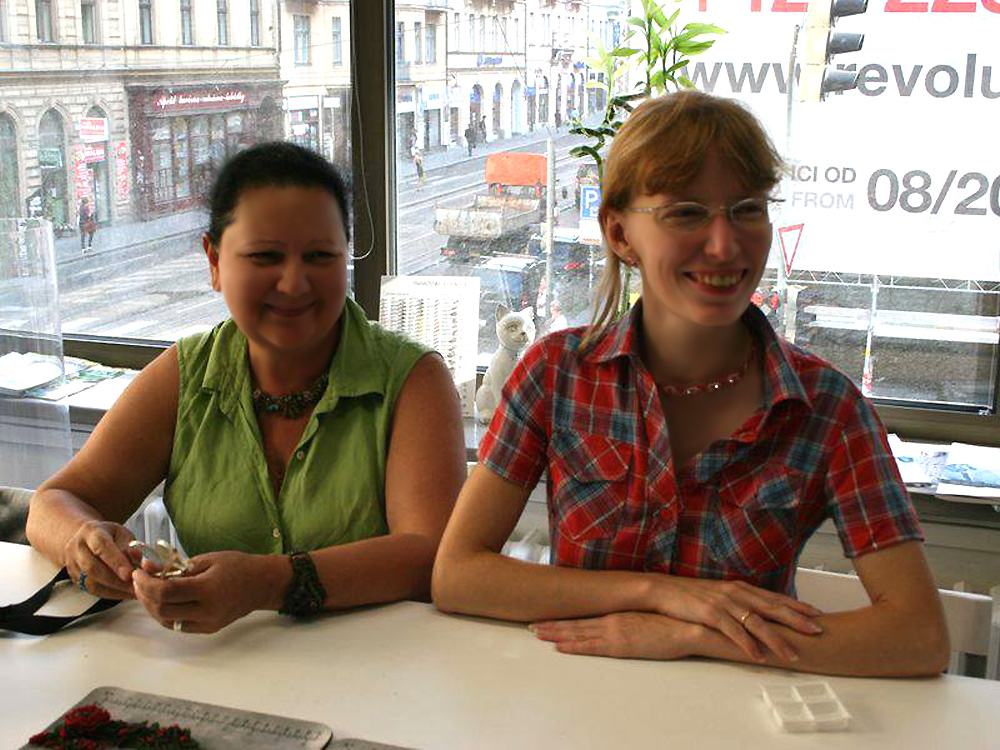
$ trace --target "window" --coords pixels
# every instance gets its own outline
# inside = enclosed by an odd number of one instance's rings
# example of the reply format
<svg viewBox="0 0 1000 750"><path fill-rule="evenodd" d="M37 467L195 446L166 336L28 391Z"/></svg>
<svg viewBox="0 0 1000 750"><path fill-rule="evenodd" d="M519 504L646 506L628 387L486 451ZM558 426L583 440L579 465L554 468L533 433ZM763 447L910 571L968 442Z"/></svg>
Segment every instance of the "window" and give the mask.
<svg viewBox="0 0 1000 750"><path fill-rule="evenodd" d="M153 28L151 0L139 0L139 18L140 44L149 45L153 44Z"/></svg>
<svg viewBox="0 0 1000 750"><path fill-rule="evenodd" d="M6 0L0 0L0 43L4 43L9 41L7 27L7 7Z"/></svg>
<svg viewBox="0 0 1000 750"><path fill-rule="evenodd" d="M260 31L260 0L250 0L250 46L260 46L261 42Z"/></svg>
<svg viewBox="0 0 1000 750"><path fill-rule="evenodd" d="M453 37L454 41L452 47L454 51L461 51L462 45L461 17L461 13L455 13L453 17Z"/></svg>
<svg viewBox="0 0 1000 750"><path fill-rule="evenodd" d="M310 64L310 17L305 15L294 15L294 47L295 61L296 65L306 65Z"/></svg>
<svg viewBox="0 0 1000 750"><path fill-rule="evenodd" d="M467 41L469 50L472 51L479 49L476 45L475 24L475 19L474 15L470 14L468 16L468 36Z"/></svg>
<svg viewBox="0 0 1000 750"><path fill-rule="evenodd" d="M486 17L480 14L479 19L479 28L478 49L481 51L488 51L486 47Z"/></svg>
<svg viewBox="0 0 1000 750"><path fill-rule="evenodd" d="M36 0L35 6L36 14L36 29L38 41L43 42L54 42L53 12L52 0Z"/></svg>
<svg viewBox="0 0 1000 750"><path fill-rule="evenodd" d="M396 59L397 63L406 63L405 33L405 26L404 22L397 22L396 41Z"/></svg>
<svg viewBox="0 0 1000 750"><path fill-rule="evenodd" d="M437 26L434 24L428 24L426 30L426 45L425 43L426 62L430 64L436 63L436 42Z"/></svg>
<svg viewBox="0 0 1000 750"><path fill-rule="evenodd" d="M219 46L227 46L229 42L228 13L228 0L217 0L217 34Z"/></svg>
<svg viewBox="0 0 1000 750"><path fill-rule="evenodd" d="M93 44L97 42L97 14L95 0L82 0L81 5L81 36L84 44Z"/></svg>
<svg viewBox="0 0 1000 750"><path fill-rule="evenodd" d="M194 43L193 38L192 15L191 0L180 0L180 19L181 45L191 45Z"/></svg>
<svg viewBox="0 0 1000 750"><path fill-rule="evenodd" d="M422 50L423 42L421 35L423 30L421 22L414 22L414 62L418 64L423 62Z"/></svg>
<svg viewBox="0 0 1000 750"><path fill-rule="evenodd" d="M529 16L528 31L530 43L534 45L534 39L533 35L535 32L535 14L530 12Z"/></svg>
<svg viewBox="0 0 1000 750"><path fill-rule="evenodd" d="M342 20L339 16L332 19L332 63L335 65L342 65L342 33L341 26Z"/></svg>
<svg viewBox="0 0 1000 750"><path fill-rule="evenodd" d="M0 218L22 216L19 189L18 160L20 148L13 119L7 113L0 113Z"/></svg>

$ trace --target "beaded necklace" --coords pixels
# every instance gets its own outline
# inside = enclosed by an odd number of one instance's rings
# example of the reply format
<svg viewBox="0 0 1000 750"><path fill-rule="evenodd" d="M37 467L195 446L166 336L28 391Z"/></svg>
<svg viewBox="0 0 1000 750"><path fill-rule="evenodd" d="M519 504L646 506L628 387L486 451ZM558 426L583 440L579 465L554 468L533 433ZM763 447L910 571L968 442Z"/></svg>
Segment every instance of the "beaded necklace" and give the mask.
<svg viewBox="0 0 1000 750"><path fill-rule="evenodd" d="M255 411L279 416L288 419L296 419L304 415L320 400L328 385L328 375L324 374L311 386L307 389L299 392L276 396L269 394L258 388L253 391L251 396Z"/></svg>
<svg viewBox="0 0 1000 750"><path fill-rule="evenodd" d="M684 397L693 396L705 393L714 393L726 388L734 386L742 380L748 370L757 345L752 337L746 356L738 369L718 379L704 383L684 386L656 383L664 397Z"/></svg>

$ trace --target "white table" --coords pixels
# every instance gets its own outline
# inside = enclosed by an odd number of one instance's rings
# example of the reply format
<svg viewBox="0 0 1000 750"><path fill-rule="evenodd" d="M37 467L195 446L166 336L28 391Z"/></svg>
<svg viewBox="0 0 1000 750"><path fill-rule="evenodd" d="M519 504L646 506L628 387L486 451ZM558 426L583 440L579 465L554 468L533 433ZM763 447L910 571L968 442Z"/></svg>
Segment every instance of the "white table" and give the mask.
<svg viewBox="0 0 1000 750"><path fill-rule="evenodd" d="M418 748L784 748L1000 748L1000 683L959 677L907 680L828 678L854 718L849 732L827 734L782 734L772 725L759 696L759 683L813 679L772 669L708 661L647 662L560 655L521 626L445 615L428 605L408 602L335 614L302 624L272 613L255 613L213 636L174 633L159 626L133 601L45 639L0 633L0 746L15 747L97 686L108 685L327 723L338 737L351 736ZM54 574L51 566L27 547L0 543L0 605L24 599ZM79 612L84 595L69 589L45 610L52 613Z"/></svg>

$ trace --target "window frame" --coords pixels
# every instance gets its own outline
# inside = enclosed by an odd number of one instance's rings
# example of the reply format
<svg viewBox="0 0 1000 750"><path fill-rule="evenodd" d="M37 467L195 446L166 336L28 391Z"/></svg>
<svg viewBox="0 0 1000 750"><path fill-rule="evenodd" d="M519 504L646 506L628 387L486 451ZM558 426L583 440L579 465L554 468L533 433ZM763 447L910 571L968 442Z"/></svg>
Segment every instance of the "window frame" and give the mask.
<svg viewBox="0 0 1000 750"><path fill-rule="evenodd" d="M80 0L80 39L82 44L87 45L95 45L100 44L101 39L98 6L97 0ZM90 20L91 24L91 37L88 41L86 37L85 8L89 8L91 16Z"/></svg>
<svg viewBox="0 0 1000 750"><path fill-rule="evenodd" d="M309 15L303 14L293 14L293 36L294 64L297 66L307 66L311 64L310 44L311 34L311 20Z"/></svg>
<svg viewBox="0 0 1000 750"><path fill-rule="evenodd" d="M332 35L331 64L340 67L343 63L342 49L343 45L343 29L342 18L339 16L332 16Z"/></svg>
<svg viewBox="0 0 1000 750"><path fill-rule="evenodd" d="M193 10L192 5L193 0L179 0L179 14L180 46L194 46L194 41Z"/></svg>
<svg viewBox="0 0 1000 750"><path fill-rule="evenodd" d="M249 0L249 17L250 25L249 29L250 33L249 46L253 47L257 47L261 46L260 21L260 0Z"/></svg>
<svg viewBox="0 0 1000 750"><path fill-rule="evenodd" d="M150 46L154 44L155 34L152 0L138 0L139 44L143 46Z"/></svg>
<svg viewBox="0 0 1000 750"><path fill-rule="evenodd" d="M217 30L217 46L225 47L230 46L229 11L228 0L216 0Z"/></svg>
<svg viewBox="0 0 1000 750"><path fill-rule="evenodd" d="M353 80L351 105L353 171L365 188L355 192L354 245L360 257L354 262L355 298L371 319L378 319L380 278L396 271L395 167L392 125L395 121L394 77L395 73L394 40L396 25L393 3L389 0L357 0L351 4L349 21ZM998 356L996 365L993 413L986 415L953 412L917 406L902 406L875 400L877 411L889 430L909 439L948 443L954 441L1000 446L1000 360ZM113 366L142 367L167 348L168 344L137 340L116 339L78 334L63 334L64 350L67 355L97 360ZM360 248L374 248L370 253L361 252Z"/></svg>
<svg viewBox="0 0 1000 750"><path fill-rule="evenodd" d="M56 13L55 0L35 0L34 6L35 14L35 32L38 43L48 44L56 43L57 39L56 30ZM46 8L46 13L47 23L43 35L42 16L40 12L43 6Z"/></svg>

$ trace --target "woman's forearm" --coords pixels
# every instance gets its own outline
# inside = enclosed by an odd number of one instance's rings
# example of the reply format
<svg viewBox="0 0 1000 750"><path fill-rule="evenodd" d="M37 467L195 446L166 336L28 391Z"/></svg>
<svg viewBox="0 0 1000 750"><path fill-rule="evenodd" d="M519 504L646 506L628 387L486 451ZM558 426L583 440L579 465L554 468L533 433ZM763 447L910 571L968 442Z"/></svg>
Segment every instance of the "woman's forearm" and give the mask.
<svg viewBox="0 0 1000 750"><path fill-rule="evenodd" d="M949 655L948 637L934 626L931 618L921 617L920 613L904 612L886 602L856 610L828 614L815 618L824 630L820 635L804 635L782 625L773 624L799 655L798 661L786 661L767 651L765 661L771 666L830 675L903 677L908 676L927 676L941 673L947 666ZM714 629L703 628L696 650L698 655L735 661L749 661L744 653L730 640Z"/></svg>
<svg viewBox="0 0 1000 750"><path fill-rule="evenodd" d="M583 617L626 611L649 611L654 609L654 589L658 575L638 572L585 570L529 563L505 557L489 550L466 555L459 560L440 559L435 568L433 585L434 603L444 611L518 621L534 621Z"/></svg>
<svg viewBox="0 0 1000 750"><path fill-rule="evenodd" d="M315 551L310 554L327 595L323 608L336 609L406 599L429 600L430 580L437 544L426 537L416 534L400 533L377 537ZM292 569L287 555L275 555L265 558L263 572L269 593L264 609L281 609L292 575Z"/></svg>
<svg viewBox="0 0 1000 750"><path fill-rule="evenodd" d="M40 552L52 562L61 567L65 565L64 555L67 543L85 522L93 520L104 520L98 511L75 495L65 490L52 488L37 491L31 498L26 527L26 534L32 547Z"/></svg>

